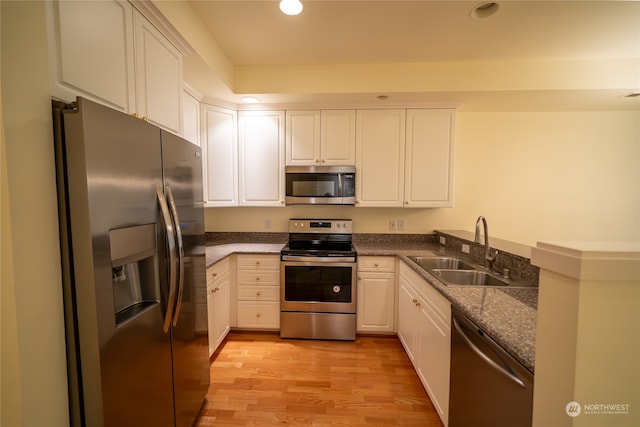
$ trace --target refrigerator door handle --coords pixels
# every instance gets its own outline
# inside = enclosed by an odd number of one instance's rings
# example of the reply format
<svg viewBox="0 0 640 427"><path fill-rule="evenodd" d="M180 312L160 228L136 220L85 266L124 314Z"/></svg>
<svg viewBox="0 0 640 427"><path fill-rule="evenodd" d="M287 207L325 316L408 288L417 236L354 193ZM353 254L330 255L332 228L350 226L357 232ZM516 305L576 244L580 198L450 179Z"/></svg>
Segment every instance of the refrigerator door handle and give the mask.
<svg viewBox="0 0 640 427"><path fill-rule="evenodd" d="M174 197L168 184L166 187L166 193L170 211L174 224L174 229L177 241L178 265L177 298L176 296L175 308L173 316L173 326L176 326L181 309L184 287L184 247L181 229L180 226L180 222Z"/></svg>
<svg viewBox="0 0 640 427"><path fill-rule="evenodd" d="M166 240L168 246L169 262L169 291L166 311L164 316L163 327L164 333L168 332L170 326L173 313L173 308L175 304L176 294L176 278L177 274L176 269L177 260L176 251L176 244L174 226L169 210L166 199L163 193L161 186L158 186L156 191L161 215L162 215L165 226Z"/></svg>

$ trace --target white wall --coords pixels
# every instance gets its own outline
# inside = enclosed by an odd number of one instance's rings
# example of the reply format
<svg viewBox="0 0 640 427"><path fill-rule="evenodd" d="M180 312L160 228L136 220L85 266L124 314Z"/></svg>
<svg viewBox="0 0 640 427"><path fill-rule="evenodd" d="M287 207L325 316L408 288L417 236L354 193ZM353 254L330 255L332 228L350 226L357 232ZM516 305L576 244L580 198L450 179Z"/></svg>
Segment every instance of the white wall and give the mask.
<svg viewBox="0 0 640 427"><path fill-rule="evenodd" d="M622 111L618 112L512 112L458 113L457 124L454 200L454 209L388 209L310 206L277 208L211 208L206 210L206 231L265 231L263 220L270 217L273 231L285 232L288 218L298 216L348 217L354 219L354 231L360 233L388 233L388 219L405 219L405 233L423 233L438 229L459 229L472 230L479 214L488 217L490 235L532 246L540 240L640 240L640 111Z"/></svg>
<svg viewBox="0 0 640 427"><path fill-rule="evenodd" d="M68 426L66 370L55 180L45 14L43 2L1 1L1 38L2 115L4 130L2 173L2 368L1 378L2 393L0 426Z"/></svg>

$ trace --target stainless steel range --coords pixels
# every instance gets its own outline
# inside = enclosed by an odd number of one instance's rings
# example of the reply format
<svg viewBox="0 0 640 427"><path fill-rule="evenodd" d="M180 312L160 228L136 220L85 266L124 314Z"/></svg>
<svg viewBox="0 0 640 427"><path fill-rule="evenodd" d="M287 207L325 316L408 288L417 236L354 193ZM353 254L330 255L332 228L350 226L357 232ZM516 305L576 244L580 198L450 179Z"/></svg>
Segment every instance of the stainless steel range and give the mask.
<svg viewBox="0 0 640 427"><path fill-rule="evenodd" d="M348 219L289 219L289 240L281 252L281 322L280 337L285 338L356 340L356 253L352 245L352 221Z"/></svg>

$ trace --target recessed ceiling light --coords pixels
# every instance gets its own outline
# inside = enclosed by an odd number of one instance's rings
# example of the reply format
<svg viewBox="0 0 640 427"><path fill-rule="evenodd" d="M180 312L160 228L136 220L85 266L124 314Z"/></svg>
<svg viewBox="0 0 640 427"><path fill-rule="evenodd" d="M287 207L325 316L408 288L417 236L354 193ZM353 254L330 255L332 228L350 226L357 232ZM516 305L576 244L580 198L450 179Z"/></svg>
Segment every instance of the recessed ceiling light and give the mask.
<svg viewBox="0 0 640 427"><path fill-rule="evenodd" d="M244 96L242 99L243 102L246 103L255 103L259 102L258 98L251 96Z"/></svg>
<svg viewBox="0 0 640 427"><path fill-rule="evenodd" d="M376 100L381 101L386 101L390 99L390 96L386 95L378 95L377 97L376 95Z"/></svg>
<svg viewBox="0 0 640 427"><path fill-rule="evenodd" d="M497 12L499 8L499 4L495 2L485 2L477 5L471 10L470 15L471 19L481 19L486 18L493 15Z"/></svg>
<svg viewBox="0 0 640 427"><path fill-rule="evenodd" d="M635 91L629 94L625 95L625 97L629 98L640 97L640 91Z"/></svg>
<svg viewBox="0 0 640 427"><path fill-rule="evenodd" d="M279 4L280 9L284 14L294 16L292 15L297 15L301 13L303 9L303 6L300 0L281 0Z"/></svg>

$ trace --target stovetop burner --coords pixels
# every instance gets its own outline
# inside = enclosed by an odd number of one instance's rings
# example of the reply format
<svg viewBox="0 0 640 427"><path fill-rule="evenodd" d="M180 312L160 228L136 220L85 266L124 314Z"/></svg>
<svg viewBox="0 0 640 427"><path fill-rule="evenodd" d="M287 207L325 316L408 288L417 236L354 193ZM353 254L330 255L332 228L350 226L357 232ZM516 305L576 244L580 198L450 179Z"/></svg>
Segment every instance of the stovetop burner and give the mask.
<svg viewBox="0 0 640 427"><path fill-rule="evenodd" d="M313 219L291 219L289 223L289 239L287 244L281 251L281 255L284 256L307 257L342 258L347 257L355 259L356 253L352 244L352 221L347 219L323 219L319 220Z"/></svg>

